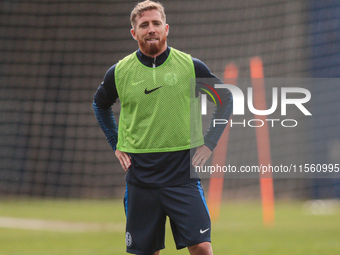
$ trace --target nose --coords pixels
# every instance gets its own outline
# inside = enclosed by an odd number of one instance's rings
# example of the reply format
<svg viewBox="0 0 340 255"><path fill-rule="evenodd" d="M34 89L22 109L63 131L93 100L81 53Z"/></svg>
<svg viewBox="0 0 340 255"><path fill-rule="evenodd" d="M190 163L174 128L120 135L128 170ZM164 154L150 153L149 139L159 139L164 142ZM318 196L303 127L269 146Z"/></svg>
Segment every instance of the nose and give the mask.
<svg viewBox="0 0 340 255"><path fill-rule="evenodd" d="M155 33L155 29L153 24L150 24L149 27L149 29L148 33L150 34Z"/></svg>

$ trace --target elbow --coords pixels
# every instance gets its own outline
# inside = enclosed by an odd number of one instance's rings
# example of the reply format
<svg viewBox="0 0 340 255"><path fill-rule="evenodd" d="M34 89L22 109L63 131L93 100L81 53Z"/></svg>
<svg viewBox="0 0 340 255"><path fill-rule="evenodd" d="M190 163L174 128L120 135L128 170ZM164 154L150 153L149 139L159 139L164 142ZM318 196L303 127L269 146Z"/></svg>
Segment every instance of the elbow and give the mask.
<svg viewBox="0 0 340 255"><path fill-rule="evenodd" d="M98 106L95 99L94 99L92 103L92 108L94 109L98 108Z"/></svg>
<svg viewBox="0 0 340 255"><path fill-rule="evenodd" d="M96 101L94 99L92 103L92 108L95 114L96 114L97 111L98 113L99 108L100 110L99 106L98 106Z"/></svg>

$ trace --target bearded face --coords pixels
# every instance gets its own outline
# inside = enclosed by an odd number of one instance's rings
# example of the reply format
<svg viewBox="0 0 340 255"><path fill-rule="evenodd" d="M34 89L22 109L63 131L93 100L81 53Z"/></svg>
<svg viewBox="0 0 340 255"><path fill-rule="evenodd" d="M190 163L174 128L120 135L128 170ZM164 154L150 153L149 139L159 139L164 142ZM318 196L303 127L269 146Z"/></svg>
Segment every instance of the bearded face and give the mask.
<svg viewBox="0 0 340 255"><path fill-rule="evenodd" d="M166 50L167 44L166 42L169 28L168 24L165 24L159 11L155 10L144 11L136 20L135 28L131 29L131 33L135 40L137 40L139 45L140 50L146 55L151 57L155 57L157 56Z"/></svg>

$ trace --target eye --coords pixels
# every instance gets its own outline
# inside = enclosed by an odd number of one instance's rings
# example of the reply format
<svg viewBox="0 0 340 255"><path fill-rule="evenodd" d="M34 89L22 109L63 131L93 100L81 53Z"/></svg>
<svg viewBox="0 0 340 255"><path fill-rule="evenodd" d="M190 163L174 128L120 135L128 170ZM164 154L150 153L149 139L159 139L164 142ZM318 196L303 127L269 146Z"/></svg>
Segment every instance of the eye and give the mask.
<svg viewBox="0 0 340 255"><path fill-rule="evenodd" d="M148 24L146 23L142 23L140 26L140 28L146 28Z"/></svg>

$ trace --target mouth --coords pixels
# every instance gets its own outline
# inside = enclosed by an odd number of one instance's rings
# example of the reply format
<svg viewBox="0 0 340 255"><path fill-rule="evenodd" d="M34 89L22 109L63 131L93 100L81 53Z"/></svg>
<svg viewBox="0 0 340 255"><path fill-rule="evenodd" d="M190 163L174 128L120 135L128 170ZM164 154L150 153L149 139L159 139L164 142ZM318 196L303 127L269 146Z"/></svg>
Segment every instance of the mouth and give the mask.
<svg viewBox="0 0 340 255"><path fill-rule="evenodd" d="M159 41L159 39L157 38L148 38L145 40L149 43L155 43Z"/></svg>

